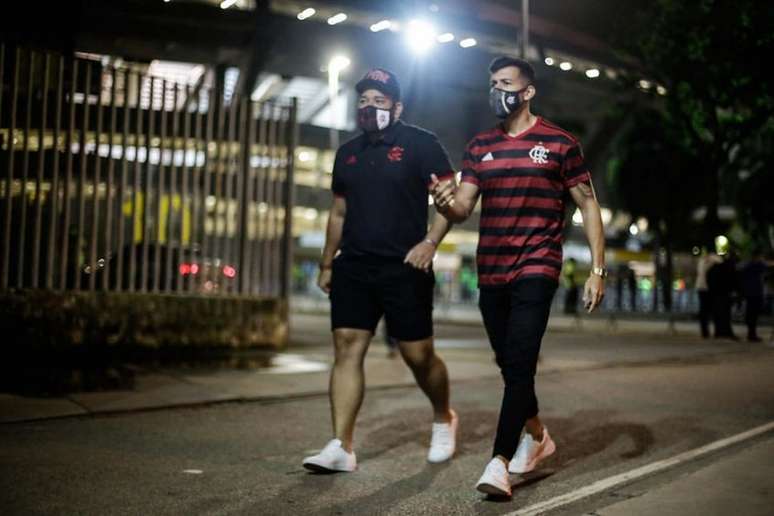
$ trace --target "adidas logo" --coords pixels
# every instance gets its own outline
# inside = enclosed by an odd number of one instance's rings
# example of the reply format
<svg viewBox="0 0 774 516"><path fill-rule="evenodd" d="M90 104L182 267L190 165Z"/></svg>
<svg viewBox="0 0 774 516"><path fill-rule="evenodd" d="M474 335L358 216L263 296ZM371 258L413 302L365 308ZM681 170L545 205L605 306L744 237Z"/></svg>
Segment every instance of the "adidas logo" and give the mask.
<svg viewBox="0 0 774 516"><path fill-rule="evenodd" d="M481 159L482 163L484 161L490 161L494 159L492 154L493 153L489 152Z"/></svg>

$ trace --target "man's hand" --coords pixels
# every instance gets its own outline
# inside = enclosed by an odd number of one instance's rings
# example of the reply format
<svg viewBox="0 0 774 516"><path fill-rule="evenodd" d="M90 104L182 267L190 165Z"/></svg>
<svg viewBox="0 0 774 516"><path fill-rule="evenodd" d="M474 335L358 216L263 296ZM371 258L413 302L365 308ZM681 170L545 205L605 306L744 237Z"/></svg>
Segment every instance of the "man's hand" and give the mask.
<svg viewBox="0 0 774 516"><path fill-rule="evenodd" d="M454 180L452 179L440 182L435 174L431 174L431 181L430 192L434 200L436 206L441 209L448 207L452 207L454 204L454 198L456 191L456 185Z"/></svg>
<svg viewBox="0 0 774 516"><path fill-rule="evenodd" d="M407 254L404 260L404 263L408 263L415 268L428 272L432 263L432 261L436 251L436 246L428 241L426 240L414 246Z"/></svg>
<svg viewBox="0 0 774 516"><path fill-rule="evenodd" d="M330 293L331 282L332 276L332 271L331 267L325 267L320 270L317 283L320 289L324 291L327 295Z"/></svg>
<svg viewBox="0 0 774 516"><path fill-rule="evenodd" d="M592 273L587 280L584 287L583 303L588 313L591 313L594 309L598 307L604 297L604 279L600 276Z"/></svg>

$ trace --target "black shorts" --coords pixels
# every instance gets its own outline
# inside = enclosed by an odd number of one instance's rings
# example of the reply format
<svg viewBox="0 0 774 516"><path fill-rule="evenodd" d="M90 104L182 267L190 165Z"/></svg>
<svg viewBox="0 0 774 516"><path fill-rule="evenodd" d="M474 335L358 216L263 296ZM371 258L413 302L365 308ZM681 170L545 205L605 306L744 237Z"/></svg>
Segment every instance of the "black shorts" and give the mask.
<svg viewBox="0 0 774 516"><path fill-rule="evenodd" d="M413 341L426 339L433 335L432 319L434 280L433 272L423 272L399 260L369 260L351 257L339 256L333 262L331 289L330 293L332 330L343 328L362 329L374 333L380 319L384 315L389 335L401 341Z"/></svg>

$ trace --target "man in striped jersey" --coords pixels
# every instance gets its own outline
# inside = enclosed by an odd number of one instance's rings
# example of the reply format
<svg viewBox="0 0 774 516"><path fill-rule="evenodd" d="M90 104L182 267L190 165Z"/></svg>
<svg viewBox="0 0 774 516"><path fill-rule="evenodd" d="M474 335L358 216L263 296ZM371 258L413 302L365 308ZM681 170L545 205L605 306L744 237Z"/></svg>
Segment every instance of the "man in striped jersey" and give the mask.
<svg viewBox="0 0 774 516"><path fill-rule="evenodd" d="M590 313L598 306L604 295L604 279L607 274L604 261L604 236L600 210L578 140L574 136L530 111L530 101L536 94L534 70L526 61L501 56L490 64L490 105L502 122L492 129L479 134L469 142L463 157L462 181L458 186L453 180L434 181L431 189L438 211L453 223L463 221L471 214L480 195L482 199L479 243L477 255L480 291L479 304L485 326L505 384L493 455L477 485L477 490L490 494L511 496L508 473L526 473L555 451L555 445L538 416L538 406L534 388L534 378L539 351L562 266L562 233L567 192L580 208L592 256L592 272L584 287L584 306ZM519 443L518 438L525 426L527 431Z"/></svg>

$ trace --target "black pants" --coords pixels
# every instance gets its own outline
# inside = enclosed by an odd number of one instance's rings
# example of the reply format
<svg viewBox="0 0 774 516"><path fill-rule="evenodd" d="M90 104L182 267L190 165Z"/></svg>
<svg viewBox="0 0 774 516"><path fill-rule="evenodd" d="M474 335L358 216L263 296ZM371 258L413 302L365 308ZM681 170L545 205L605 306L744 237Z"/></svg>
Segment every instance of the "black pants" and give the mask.
<svg viewBox="0 0 774 516"><path fill-rule="evenodd" d="M701 332L702 336L706 338L710 336L709 324L712 316L712 306L709 291L705 290L698 290L699 308L699 316Z"/></svg>
<svg viewBox="0 0 774 516"><path fill-rule="evenodd" d="M763 306L763 297L759 296L746 296L746 322L748 329L748 339L754 339L758 338L757 331L757 326L758 318Z"/></svg>
<svg viewBox="0 0 774 516"><path fill-rule="evenodd" d="M712 301L714 332L714 337L734 337L731 322L732 300L730 294L712 294Z"/></svg>
<svg viewBox="0 0 774 516"><path fill-rule="evenodd" d="M538 414L538 402L535 394L534 379L541 342L547 325L551 303L557 287L556 282L548 278L539 277L522 279L505 288L493 289L481 289L479 304L486 330L505 384L496 437L492 456L500 455L509 460L514 456L525 421Z"/></svg>

